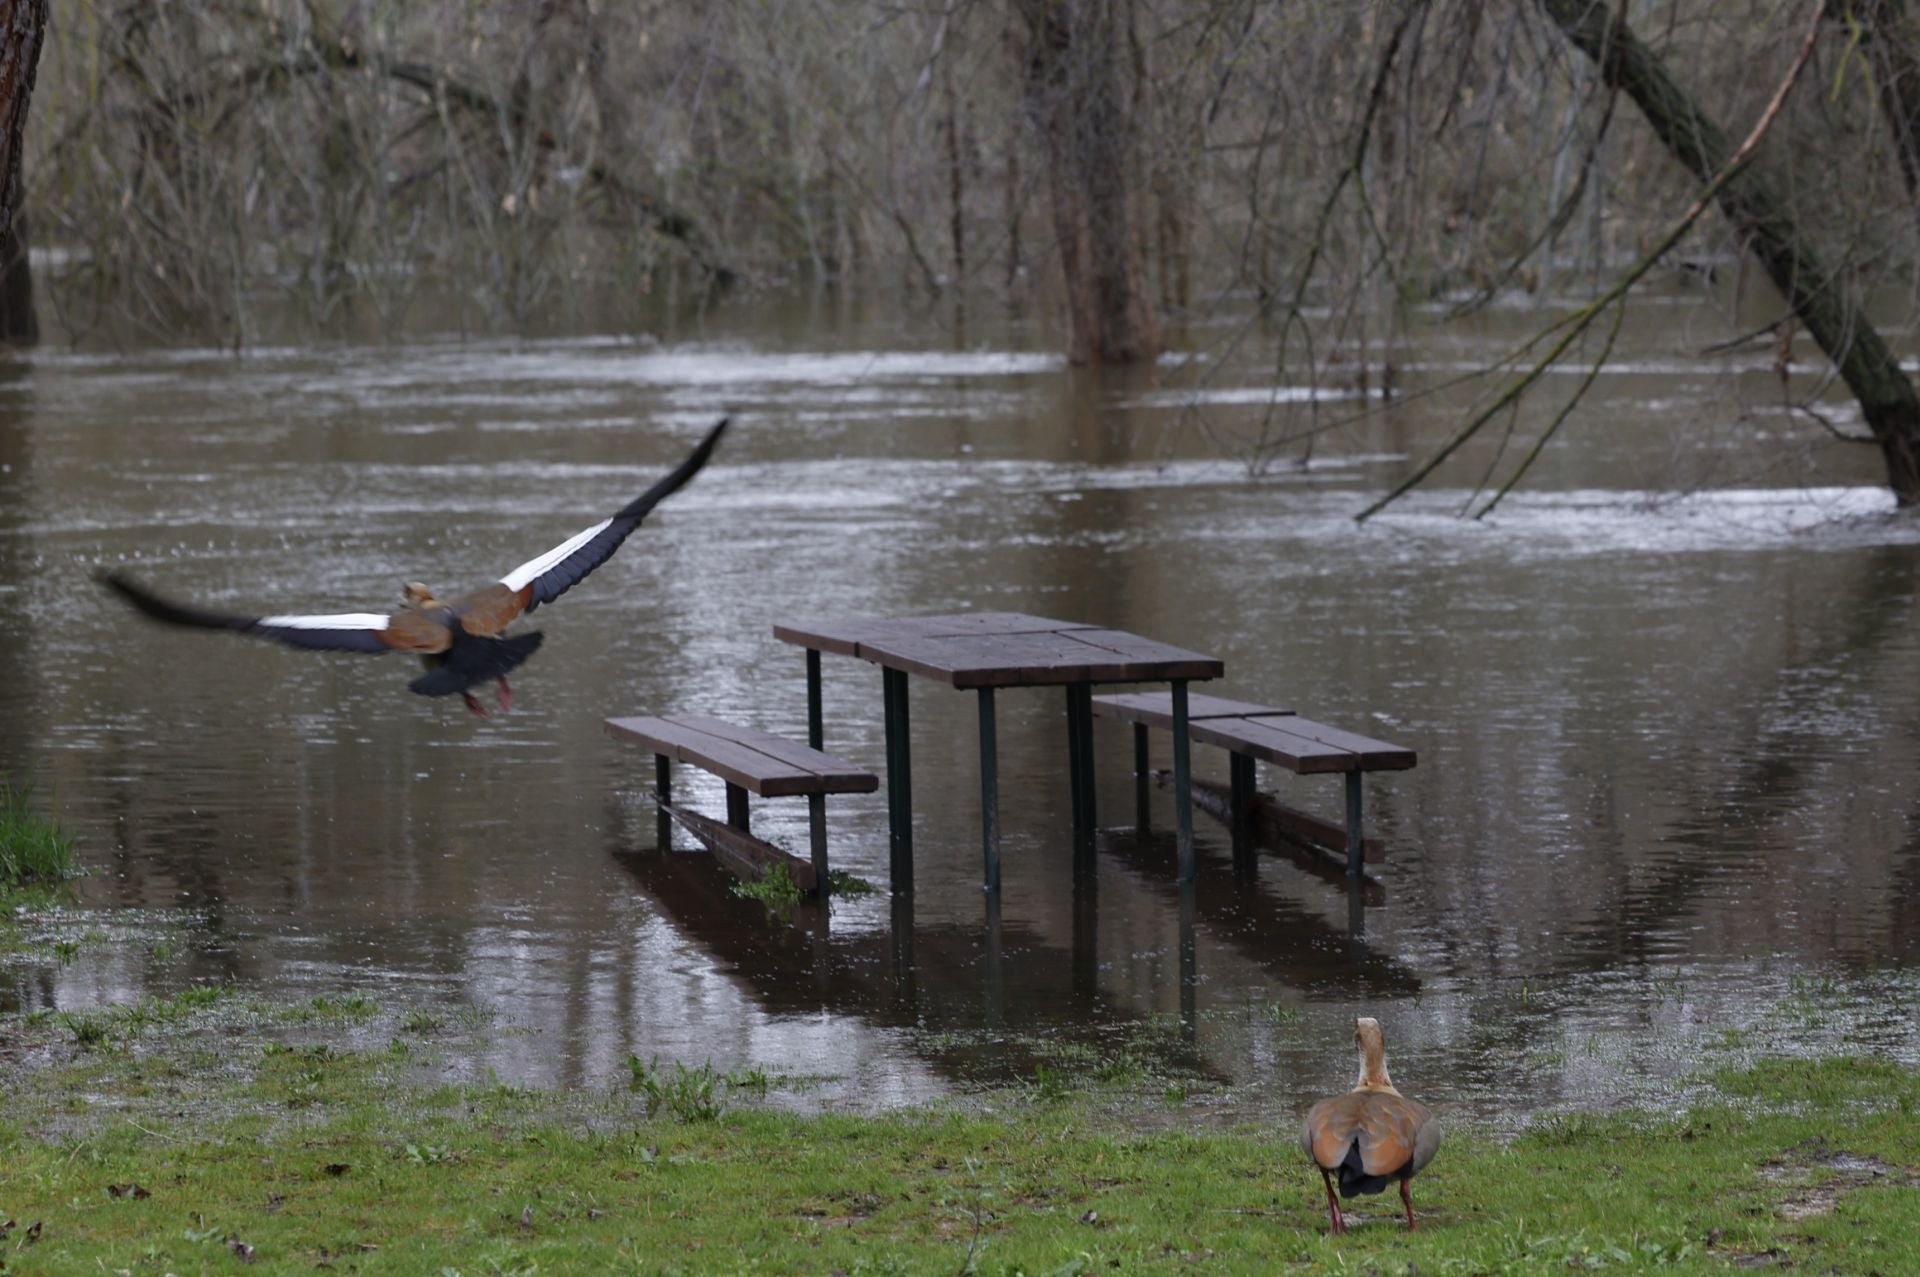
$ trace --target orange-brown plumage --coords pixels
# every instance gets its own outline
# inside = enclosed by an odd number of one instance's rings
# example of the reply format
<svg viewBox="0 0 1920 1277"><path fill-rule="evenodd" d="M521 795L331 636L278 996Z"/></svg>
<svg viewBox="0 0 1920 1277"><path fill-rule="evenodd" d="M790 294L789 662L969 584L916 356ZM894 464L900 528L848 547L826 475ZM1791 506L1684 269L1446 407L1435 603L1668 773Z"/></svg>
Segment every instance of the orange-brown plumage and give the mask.
<svg viewBox="0 0 1920 1277"><path fill-rule="evenodd" d="M1344 1233L1345 1226L1334 1191L1334 1175L1339 1176L1340 1196L1382 1192L1389 1182L1398 1179L1410 1230L1416 1228L1407 1181L1430 1161L1440 1145L1441 1130L1428 1108L1399 1094L1385 1068L1383 1036L1376 1020L1363 1018L1356 1021L1356 1041L1360 1056L1360 1076L1353 1091L1317 1102L1309 1111L1302 1128L1302 1145L1322 1173L1328 1199L1332 1233Z"/></svg>

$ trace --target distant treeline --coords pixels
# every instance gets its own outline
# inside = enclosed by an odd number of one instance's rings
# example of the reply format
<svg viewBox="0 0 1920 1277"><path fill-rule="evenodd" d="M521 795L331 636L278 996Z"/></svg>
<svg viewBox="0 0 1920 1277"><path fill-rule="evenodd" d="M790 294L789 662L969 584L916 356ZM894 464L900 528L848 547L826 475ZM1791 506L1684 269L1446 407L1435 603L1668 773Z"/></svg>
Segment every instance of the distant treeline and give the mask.
<svg viewBox="0 0 1920 1277"><path fill-rule="evenodd" d="M706 5L586 0L75 0L55 7L30 120L25 210L43 266L42 301L69 335L111 330L246 343L260 307L293 305L321 333L348 307L392 331L420 322L420 297L459 295L467 325L500 332L566 323L574 307L641 320L653 294L822 282L913 293L1110 299L1130 269L1151 322L1250 297L1298 335L1295 358L1312 358L1313 343L1379 341L1399 300L1586 288L1668 225L1698 187L1534 0L1314 0L932 0L920 5L732 0ZM1905 0L1859 0L1833 7L1815 64L1764 152L1806 231L1828 245L1842 285L1912 283L1916 220L1899 109L1905 71L1878 33L1906 20ZM1793 3L1657 0L1632 6L1634 28L1733 133L1743 132L1792 58L1811 7ZM1737 259L1738 244L1710 218L1682 249L1694 264Z"/></svg>

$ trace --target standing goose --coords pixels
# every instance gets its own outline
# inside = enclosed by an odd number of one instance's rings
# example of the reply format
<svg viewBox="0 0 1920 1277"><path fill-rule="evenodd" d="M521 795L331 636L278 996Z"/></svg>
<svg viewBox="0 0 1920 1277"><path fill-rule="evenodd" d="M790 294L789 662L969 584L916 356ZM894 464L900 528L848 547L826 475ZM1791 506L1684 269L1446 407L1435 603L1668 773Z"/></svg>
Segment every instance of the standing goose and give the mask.
<svg viewBox="0 0 1920 1277"><path fill-rule="evenodd" d="M459 693L471 712L485 718L487 711L469 689L494 680L500 709L511 708L511 691L505 676L532 655L543 641L540 631L502 638L502 631L518 617L556 599L609 558L656 504L682 487L704 466L729 422L724 417L678 467L617 513L514 569L496 583L450 601L438 600L426 585L413 581L403 586L401 610L389 615L362 613L249 617L202 610L165 600L119 573L102 573L100 581L149 617L166 624L226 631L274 640L304 649L352 651L375 654L393 651L417 653L429 671L409 684L410 691L433 698Z"/></svg>
<svg viewBox="0 0 1920 1277"><path fill-rule="evenodd" d="M1302 1145L1322 1174L1331 1216L1331 1234L1347 1231L1333 1187L1333 1174L1339 1174L1339 1197L1382 1193L1391 1179L1398 1179L1409 1230L1417 1230L1409 1190L1409 1179L1429 1163L1441 1144L1441 1127L1426 1107L1399 1094L1385 1067L1383 1033L1375 1018L1356 1019L1355 1036L1360 1059L1360 1074L1354 1089L1345 1095L1321 1100L1309 1110L1302 1129Z"/></svg>

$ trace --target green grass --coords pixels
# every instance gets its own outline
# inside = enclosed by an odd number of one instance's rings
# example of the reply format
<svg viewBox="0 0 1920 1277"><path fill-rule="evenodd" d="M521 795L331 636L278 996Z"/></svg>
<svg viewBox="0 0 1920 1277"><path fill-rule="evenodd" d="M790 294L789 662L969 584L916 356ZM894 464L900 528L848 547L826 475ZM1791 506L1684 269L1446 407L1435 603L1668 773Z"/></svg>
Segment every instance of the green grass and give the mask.
<svg viewBox="0 0 1920 1277"><path fill-rule="evenodd" d="M72 875L76 870L72 839L53 823L31 810L32 788L28 785L16 786L9 775L0 773L0 892L30 885L54 883Z"/></svg>
<svg viewBox="0 0 1920 1277"><path fill-rule="evenodd" d="M0 1256L5 1272L304 1273L321 1267L370 1274L811 1272L1032 1274L1345 1272L1358 1274L1717 1273L1765 1264L1840 1275L1911 1272L1920 1256L1920 1075L1884 1059L1773 1060L1708 1078L1721 1098L1680 1114L1570 1114L1539 1122L1520 1138L1500 1142L1457 1120L1415 1192L1422 1230L1406 1232L1394 1196L1355 1199L1351 1233L1328 1238L1321 1187L1296 1147L1291 1110L1233 1130L1166 1129L1163 1081L1124 1072L1105 1090L1064 1085L1068 1055L1038 1066L1033 1081L960 1107L868 1117L787 1115L758 1103L778 1078L633 1060L633 1085L584 1095L499 1086L428 1087L420 1082L419 1037L364 1051L270 1038L304 1021L192 990L142 1012L97 1013L109 1041L142 1024L177 1024L131 1051L67 1048L53 1063L7 1077L0 1132ZM0 1038L42 1034L58 1017L0 1019Z"/></svg>

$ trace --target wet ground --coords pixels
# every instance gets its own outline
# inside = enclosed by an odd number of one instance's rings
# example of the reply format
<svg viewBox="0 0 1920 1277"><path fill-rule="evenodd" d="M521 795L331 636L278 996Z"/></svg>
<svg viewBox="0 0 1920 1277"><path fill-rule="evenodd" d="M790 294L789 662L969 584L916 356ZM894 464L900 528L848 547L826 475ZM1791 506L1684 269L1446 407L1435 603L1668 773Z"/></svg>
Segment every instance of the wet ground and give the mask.
<svg viewBox="0 0 1920 1277"><path fill-rule="evenodd" d="M1351 385L1278 385L1229 323L1185 335L1198 361L1104 380L1065 369L1045 333L1017 323L951 334L856 309L724 310L659 341L435 342L248 352L35 353L0 383L0 767L28 775L81 844L72 954L0 965L0 1010L84 1009L222 980L294 999L357 992L392 1007L485 1008L510 1027L465 1066L509 1081L587 1087L626 1077L628 1055L824 1077L806 1102L883 1108L998 1080L1147 1060L1219 1081L1228 1112L1281 1110L1347 1079L1350 1016L1380 1016L1402 1088L1451 1110L1508 1122L1540 1109L1665 1100L1700 1059L1771 1049L1878 1049L1920 1063L1920 523L1892 513L1873 456L1783 412L1769 357L1708 359L1699 303L1668 298L1521 490L1485 521L1458 517L1492 466L1508 466L1578 378L1557 378L1505 448L1495 432L1414 496L1364 525L1350 517L1455 428L1474 388L1443 387L1535 318L1522 311L1412 335L1390 408ZM888 894L885 794L832 801L833 860L881 889L782 920L737 895L710 858L657 849L648 759L603 737L605 715L691 709L804 735L803 658L771 635L786 618L1018 609L1140 632L1223 658L1221 693L1273 702L1419 750L1419 767L1369 784L1369 824L1392 851L1366 899L1277 856L1236 883L1225 829L1200 815L1201 880L1186 898L1174 887L1171 807L1158 790L1140 827L1124 730L1097 725L1100 831L1088 873L1074 873L1061 694L1001 695L1002 900L982 899L973 700L923 681L913 685L917 892ZM405 659L326 655L146 626L89 581L105 565L204 604L245 612L385 610L411 578L453 591L483 584L625 503L726 411L738 421L715 463L587 583L531 620L548 641L518 680L514 713L487 722L407 694ZM873 666L826 658L827 747L882 769L881 679ZM1260 474L1224 453L1372 407L1365 421L1273 454ZM1262 772L1291 801L1337 816L1338 781ZM757 831L804 849L804 804L760 804ZM720 784L683 772L681 793L718 815ZM1198 749L1198 774L1224 780L1224 756Z"/></svg>

